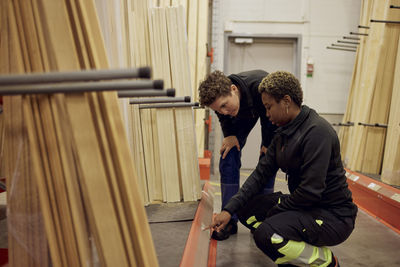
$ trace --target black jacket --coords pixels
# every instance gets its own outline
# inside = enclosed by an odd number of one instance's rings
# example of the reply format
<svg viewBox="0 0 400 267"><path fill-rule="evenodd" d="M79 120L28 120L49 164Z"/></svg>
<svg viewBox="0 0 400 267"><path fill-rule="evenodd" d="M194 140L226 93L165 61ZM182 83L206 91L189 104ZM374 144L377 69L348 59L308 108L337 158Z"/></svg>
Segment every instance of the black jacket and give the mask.
<svg viewBox="0 0 400 267"><path fill-rule="evenodd" d="M236 117L232 117L228 115L224 115L217 112L216 113L219 119L224 136L225 137L233 135L237 136L238 129L234 126L233 122L236 118L240 119L255 118L260 118L262 133L262 144L267 148L272 140L276 128L269 120L266 116L266 110L263 104L262 105L261 95L258 91L258 87L263 78L269 74L262 70L253 70L227 76L232 82L232 83L237 86L240 92L240 108Z"/></svg>
<svg viewBox="0 0 400 267"><path fill-rule="evenodd" d="M284 211L295 210L308 210L316 207L328 209L339 216L356 216L357 208L352 201L352 196L347 184L345 173L341 160L339 140L335 131L328 122L307 106L302 106L301 111L297 117L285 126L278 128L271 144L268 149L267 156L262 158L254 171L249 177L239 191L228 203L224 209L231 214L235 213L263 188L268 179L272 179L279 168L287 174L288 184L290 195L273 208L274 214Z"/></svg>

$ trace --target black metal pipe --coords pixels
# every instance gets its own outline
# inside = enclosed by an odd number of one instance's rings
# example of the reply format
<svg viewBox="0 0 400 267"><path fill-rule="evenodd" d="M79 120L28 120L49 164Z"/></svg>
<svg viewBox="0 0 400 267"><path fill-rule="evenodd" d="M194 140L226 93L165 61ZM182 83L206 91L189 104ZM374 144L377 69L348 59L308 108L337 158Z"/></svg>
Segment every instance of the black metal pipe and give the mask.
<svg viewBox="0 0 400 267"><path fill-rule="evenodd" d="M350 49L343 48L331 47L327 46L326 48L328 49L339 50L346 51L355 52L358 50Z"/></svg>
<svg viewBox="0 0 400 267"><path fill-rule="evenodd" d="M191 101L191 97L189 96L185 96L183 97L178 97L170 98L172 97L158 98L145 98L131 99L129 103L132 104L141 104L160 103L168 103L185 102L189 102Z"/></svg>
<svg viewBox="0 0 400 267"><path fill-rule="evenodd" d="M358 25L358 28L369 29L371 28L368 26Z"/></svg>
<svg viewBox="0 0 400 267"><path fill-rule="evenodd" d="M8 85L0 86L0 95L7 95L30 94L42 94L65 93L71 93L94 92L103 91L126 90L137 90L154 88L159 90L163 89L163 80L157 80L154 81L150 80L138 80L128 81L124 80L122 81L117 80L113 81L108 81L86 82L63 83L49 84L35 84L13 85Z"/></svg>
<svg viewBox="0 0 400 267"><path fill-rule="evenodd" d="M368 36L368 34L366 33L360 33L354 32L350 32L351 35L355 35Z"/></svg>
<svg viewBox="0 0 400 267"><path fill-rule="evenodd" d="M352 48L356 49L358 47L356 46L348 45L334 44L330 44L333 46L347 48Z"/></svg>
<svg viewBox="0 0 400 267"><path fill-rule="evenodd" d="M343 39L354 40L360 40L360 38L356 37L347 36L343 36Z"/></svg>
<svg viewBox="0 0 400 267"><path fill-rule="evenodd" d="M158 108L173 108L190 107L198 107L199 105L199 103L197 102L193 103L180 103L170 104L172 103L161 104L143 105L139 105L139 109L143 109Z"/></svg>
<svg viewBox="0 0 400 267"><path fill-rule="evenodd" d="M374 123L376 124L371 124L359 122L358 125L366 126L371 127L376 127L387 128L388 126L384 124Z"/></svg>
<svg viewBox="0 0 400 267"><path fill-rule="evenodd" d="M390 5L390 8L400 9L400 6Z"/></svg>
<svg viewBox="0 0 400 267"><path fill-rule="evenodd" d="M339 40L336 42L340 43L355 44L357 45L361 43L357 42L353 42L347 41Z"/></svg>
<svg viewBox="0 0 400 267"><path fill-rule="evenodd" d="M332 123L333 126L342 126L347 127L354 126L354 123L352 122L349 122L345 123Z"/></svg>
<svg viewBox="0 0 400 267"><path fill-rule="evenodd" d="M396 24L400 24L400 21L383 20L377 20L371 19L370 22L381 23L389 23Z"/></svg>
<svg viewBox="0 0 400 267"><path fill-rule="evenodd" d="M38 73L16 74L4 75L0 75L0 85L15 85L45 83L72 82L95 81L102 80L121 79L144 78L151 78L151 69L148 67L143 67L141 68L125 69L103 70L87 70L68 72L58 72Z"/></svg>
<svg viewBox="0 0 400 267"><path fill-rule="evenodd" d="M123 91L119 91L118 93L118 97L122 98L139 97L160 97L164 96L173 97L175 96L175 89L171 88L170 89L162 90L156 90L152 89L144 90L139 90Z"/></svg>

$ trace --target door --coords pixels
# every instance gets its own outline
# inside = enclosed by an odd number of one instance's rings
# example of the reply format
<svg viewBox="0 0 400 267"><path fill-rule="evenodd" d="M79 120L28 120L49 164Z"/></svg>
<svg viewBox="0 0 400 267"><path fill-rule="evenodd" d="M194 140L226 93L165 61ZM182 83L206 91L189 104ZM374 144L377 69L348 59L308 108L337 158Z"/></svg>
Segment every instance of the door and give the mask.
<svg viewBox="0 0 400 267"><path fill-rule="evenodd" d="M297 55L298 38L282 38L260 37L242 37L228 36L227 43L225 67L224 73L228 75L234 73L255 69L262 69L270 73L275 71L282 70L288 71L294 73L298 78ZM261 142L261 128L259 120L256 125L248 136L246 144L242 151L242 169L254 169L258 161Z"/></svg>

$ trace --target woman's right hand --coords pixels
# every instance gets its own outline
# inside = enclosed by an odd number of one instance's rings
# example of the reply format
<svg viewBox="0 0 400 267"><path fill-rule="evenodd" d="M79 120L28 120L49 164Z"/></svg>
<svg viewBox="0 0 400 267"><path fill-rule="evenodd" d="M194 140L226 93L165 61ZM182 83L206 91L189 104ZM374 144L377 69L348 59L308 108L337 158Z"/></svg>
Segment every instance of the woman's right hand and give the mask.
<svg viewBox="0 0 400 267"><path fill-rule="evenodd" d="M231 218L231 217L230 213L226 211L222 211L222 212L213 217L212 224L208 227L206 228L210 228L218 232L223 229L225 228L225 227L229 222Z"/></svg>
<svg viewBox="0 0 400 267"><path fill-rule="evenodd" d="M236 146L237 150L240 151L240 146L238 140L236 136L228 136L223 139L220 151L220 154L222 154L222 159L225 159L226 156L231 149L235 146Z"/></svg>

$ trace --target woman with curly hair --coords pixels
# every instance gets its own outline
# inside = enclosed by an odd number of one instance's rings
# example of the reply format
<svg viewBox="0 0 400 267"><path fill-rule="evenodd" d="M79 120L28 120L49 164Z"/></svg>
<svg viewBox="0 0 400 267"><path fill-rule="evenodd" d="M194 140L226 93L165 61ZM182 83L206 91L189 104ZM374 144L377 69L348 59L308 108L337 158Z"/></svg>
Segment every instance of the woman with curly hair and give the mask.
<svg viewBox="0 0 400 267"><path fill-rule="evenodd" d="M271 122L279 127L268 149L266 156L261 159L256 168L237 193L225 206L222 211L213 220L211 227L217 232L228 223L232 215L237 213L241 223L250 229L258 247L276 263L280 266L339 266L338 260L327 246L338 245L347 239L353 230L358 207L353 203L351 193L346 182L345 171L341 161L339 140L335 131L327 121L318 115L316 111L302 104L303 95L299 80L289 72L279 71L270 74L261 81L259 88L266 113ZM257 195L258 191L275 175L279 168L286 174L290 194L284 194L277 192L267 195Z"/></svg>

